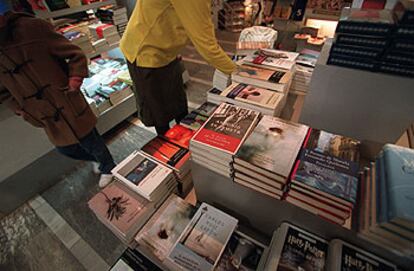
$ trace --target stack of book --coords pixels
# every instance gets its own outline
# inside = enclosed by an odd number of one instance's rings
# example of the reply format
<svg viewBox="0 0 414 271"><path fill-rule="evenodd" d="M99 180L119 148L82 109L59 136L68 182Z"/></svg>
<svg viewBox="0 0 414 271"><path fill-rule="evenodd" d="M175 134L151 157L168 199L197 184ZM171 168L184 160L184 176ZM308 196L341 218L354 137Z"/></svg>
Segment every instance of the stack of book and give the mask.
<svg viewBox="0 0 414 271"><path fill-rule="evenodd" d="M231 77L228 75L216 69L213 76L213 87L218 89L221 90L225 89L226 88L230 85L231 81Z"/></svg>
<svg viewBox="0 0 414 271"><path fill-rule="evenodd" d="M282 270L309 270L322 271L327 270L331 271L360 270L382 270L397 271L398 269L396 265L381 258L369 252L338 239L334 239L329 241L296 226L286 223L282 223L280 227L275 231L269 247L264 269L265 271Z"/></svg>
<svg viewBox="0 0 414 271"><path fill-rule="evenodd" d="M282 223L280 227L275 231L273 237L269 246L269 250L264 270L266 271L283 270L310 270L321 271L326 270L333 271L333 269L326 268L328 259L328 255L329 245L328 241L300 228L287 223Z"/></svg>
<svg viewBox="0 0 414 271"><path fill-rule="evenodd" d="M352 220L352 213L356 203L358 185L359 159L359 150L360 142L351 138L338 135L315 129L310 129L302 150L291 177L290 189L287 194L286 201L305 209L332 222L345 226L349 228Z"/></svg>
<svg viewBox="0 0 414 271"><path fill-rule="evenodd" d="M139 230L147 221L159 206L161 201L159 202L151 202L127 188L119 182L114 182L95 195L88 203L89 207L100 221L107 227L120 239L126 244L129 244Z"/></svg>
<svg viewBox="0 0 414 271"><path fill-rule="evenodd" d="M127 13L127 9L125 8L126 7L109 5L99 8L96 13L97 17L104 23L108 23L116 26L118 32L121 37L125 31L128 21Z"/></svg>
<svg viewBox="0 0 414 271"><path fill-rule="evenodd" d="M414 179L414 150L389 144L386 144L380 154L362 179L361 190L361 202L358 227L363 236L383 247L393 250L400 254L410 256L414 256L414 212L411 198L414 192L414 187L412 183Z"/></svg>
<svg viewBox="0 0 414 271"><path fill-rule="evenodd" d="M249 85L238 83L232 83L228 88L223 91L213 99L219 104L224 102L232 104L257 111L265 115L278 116L281 112L283 108L284 97L285 95L283 93L277 92L271 90L260 88Z"/></svg>
<svg viewBox="0 0 414 271"><path fill-rule="evenodd" d="M330 242L329 246L327 268L326 270L334 271L353 270L382 270L397 271L398 269L396 265L377 256L369 252L350 244L338 239L335 239Z"/></svg>
<svg viewBox="0 0 414 271"><path fill-rule="evenodd" d="M252 85L262 88L264 88L283 93L286 93L289 89L293 77L293 73L289 71L263 68L261 67L256 67L245 65L241 65L237 71L232 74L232 82L236 83L240 83Z"/></svg>
<svg viewBox="0 0 414 271"><path fill-rule="evenodd" d="M291 90L303 93L307 93L309 88L311 79L315 66L320 54L319 52L307 49L303 49L300 53L296 61L296 69L291 86Z"/></svg>
<svg viewBox="0 0 414 271"><path fill-rule="evenodd" d="M259 119L259 113L251 110L242 108L232 105L223 103L219 106L204 124L197 132L190 142L191 157L193 161L213 171L228 177L232 174L230 164L233 159L233 155L236 154L240 147L256 125Z"/></svg>
<svg viewBox="0 0 414 271"><path fill-rule="evenodd" d="M150 252L162 262L167 258L168 254L196 212L196 208L174 194L167 199L135 237L135 240L140 250L144 250Z"/></svg>
<svg viewBox="0 0 414 271"><path fill-rule="evenodd" d="M74 44L81 48L85 55L86 54L87 55L93 53L94 51L94 49L90 40L88 36L85 34L79 31L68 31L63 34L63 35Z"/></svg>
<svg viewBox="0 0 414 271"><path fill-rule="evenodd" d="M274 70L281 70L279 69L290 71L294 69L296 59L299 55L299 53L293 52L284 51L272 49L262 49L257 51L253 54L247 56L239 61L239 64L253 66L261 68L265 68Z"/></svg>
<svg viewBox="0 0 414 271"><path fill-rule="evenodd" d="M217 107L217 103L205 102L200 106L196 109L192 111L185 117L180 121L180 125L196 131L197 130L205 123L210 115L215 111Z"/></svg>
<svg viewBox="0 0 414 271"><path fill-rule="evenodd" d="M193 135L193 131L181 126L177 126L168 131L168 137L164 136L157 136L151 140L141 148L142 152L156 160L160 163L174 171L175 180L179 187L179 192L184 195L191 190L192 180L191 176L190 153L188 148L189 141Z"/></svg>
<svg viewBox="0 0 414 271"><path fill-rule="evenodd" d="M140 151L135 151L113 169L112 173L115 179L116 180L147 200L151 202L159 203L169 195L176 187L176 181L172 169L162 164L144 153Z"/></svg>
<svg viewBox="0 0 414 271"><path fill-rule="evenodd" d="M109 271L118 271L129 270L127 271L136 270L145 270L158 271L162 271L162 269L155 264L149 259L144 255L135 249L127 248L114 264Z"/></svg>
<svg viewBox="0 0 414 271"><path fill-rule="evenodd" d="M94 48L96 52L104 52L108 50L109 48L109 46L105 39L99 39L95 41L92 44L92 45Z"/></svg>
<svg viewBox="0 0 414 271"><path fill-rule="evenodd" d="M165 261L166 266L173 270L186 270L191 271L195 270L206 271L212 271L217 265L232 235L238 224L238 220L227 214L203 202L170 251Z"/></svg>
<svg viewBox="0 0 414 271"><path fill-rule="evenodd" d="M234 161L232 165L234 173L234 182L242 185L277 199L281 199L283 195L283 191L287 183L289 175L293 167L307 133L308 127L304 125L290 122L277 118L269 116L263 116L259 123L234 157Z"/></svg>
<svg viewBox="0 0 414 271"><path fill-rule="evenodd" d="M105 39L109 46L113 46L119 43L120 41L120 36L115 26L111 24L97 23L89 25L89 29L92 36L94 40Z"/></svg>
<svg viewBox="0 0 414 271"><path fill-rule="evenodd" d="M410 17L414 12L414 6L411 1L405 0L401 0L396 6L394 10L369 10L345 8L342 12L336 31L336 38L330 53L328 64L381 72L409 76L414 76L414 57L412 51L414 47L413 39L414 37L414 20Z"/></svg>

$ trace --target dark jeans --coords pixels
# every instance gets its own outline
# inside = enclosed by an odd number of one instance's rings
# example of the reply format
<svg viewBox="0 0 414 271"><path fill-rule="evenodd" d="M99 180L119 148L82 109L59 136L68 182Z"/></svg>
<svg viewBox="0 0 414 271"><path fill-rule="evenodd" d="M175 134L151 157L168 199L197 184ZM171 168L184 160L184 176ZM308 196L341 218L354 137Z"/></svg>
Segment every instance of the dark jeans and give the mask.
<svg viewBox="0 0 414 271"><path fill-rule="evenodd" d="M56 147L59 152L64 155L73 159L77 160L88 161L92 161L100 163L100 167L99 168L102 174L110 174L115 165L114 161L103 139L99 134L95 127L88 135L81 139L80 138L80 143L62 147Z"/></svg>

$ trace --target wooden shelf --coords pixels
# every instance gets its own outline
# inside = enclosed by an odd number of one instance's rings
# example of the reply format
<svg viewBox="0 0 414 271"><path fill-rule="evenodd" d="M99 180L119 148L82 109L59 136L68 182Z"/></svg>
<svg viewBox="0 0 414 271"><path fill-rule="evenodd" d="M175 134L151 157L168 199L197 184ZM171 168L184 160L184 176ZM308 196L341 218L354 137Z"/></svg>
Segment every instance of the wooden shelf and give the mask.
<svg viewBox="0 0 414 271"><path fill-rule="evenodd" d="M64 16L80 12L82 12L86 11L90 9L97 9L103 6L114 4L116 4L116 0L105 0L107 1L100 2L96 2L88 5L84 5L76 7L64 9L53 11L36 11L35 14L37 17L45 19L50 19Z"/></svg>

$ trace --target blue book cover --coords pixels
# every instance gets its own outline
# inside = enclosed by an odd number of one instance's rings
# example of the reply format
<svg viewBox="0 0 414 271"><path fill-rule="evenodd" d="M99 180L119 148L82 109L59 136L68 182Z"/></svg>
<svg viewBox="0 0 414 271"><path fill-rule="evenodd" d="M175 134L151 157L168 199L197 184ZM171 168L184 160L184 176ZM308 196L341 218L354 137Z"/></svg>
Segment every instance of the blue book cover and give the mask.
<svg viewBox="0 0 414 271"><path fill-rule="evenodd" d="M386 190L388 202L388 210L387 214L389 222L393 222L412 230L413 231L414 227L414 150L390 144L386 144L383 149L384 155L384 166L386 181Z"/></svg>
<svg viewBox="0 0 414 271"><path fill-rule="evenodd" d="M311 187L326 193L345 200L355 204L357 195L358 179L358 173L359 167L357 163L345 160L316 151L307 149L303 149L300 156L300 163L294 175L294 180L305 184Z"/></svg>
<svg viewBox="0 0 414 271"><path fill-rule="evenodd" d="M377 184L376 188L377 188L376 194L377 200L377 223L382 223L387 221L387 208L388 202L387 204L386 187L386 182L384 164L384 159L383 154L382 152L376 160L376 173L375 180Z"/></svg>

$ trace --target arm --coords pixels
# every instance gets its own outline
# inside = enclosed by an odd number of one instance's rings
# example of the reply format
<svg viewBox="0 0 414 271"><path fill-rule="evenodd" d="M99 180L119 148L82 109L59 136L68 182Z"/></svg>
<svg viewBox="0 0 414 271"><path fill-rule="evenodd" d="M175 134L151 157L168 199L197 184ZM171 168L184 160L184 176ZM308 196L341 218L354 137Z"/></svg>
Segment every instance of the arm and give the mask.
<svg viewBox="0 0 414 271"><path fill-rule="evenodd" d="M43 31L42 34L48 47L52 55L58 59L68 62L69 77L78 77L83 78L88 77L88 73L87 58L81 49L77 46L73 44L67 39L62 35L58 33L54 30L53 26L47 22L39 19L38 23Z"/></svg>
<svg viewBox="0 0 414 271"><path fill-rule="evenodd" d="M227 74L231 73L236 69L236 65L230 59L219 45L215 37L214 28L211 18L211 1L207 0L170 0L176 12L190 39L198 51L206 61L221 71Z"/></svg>

